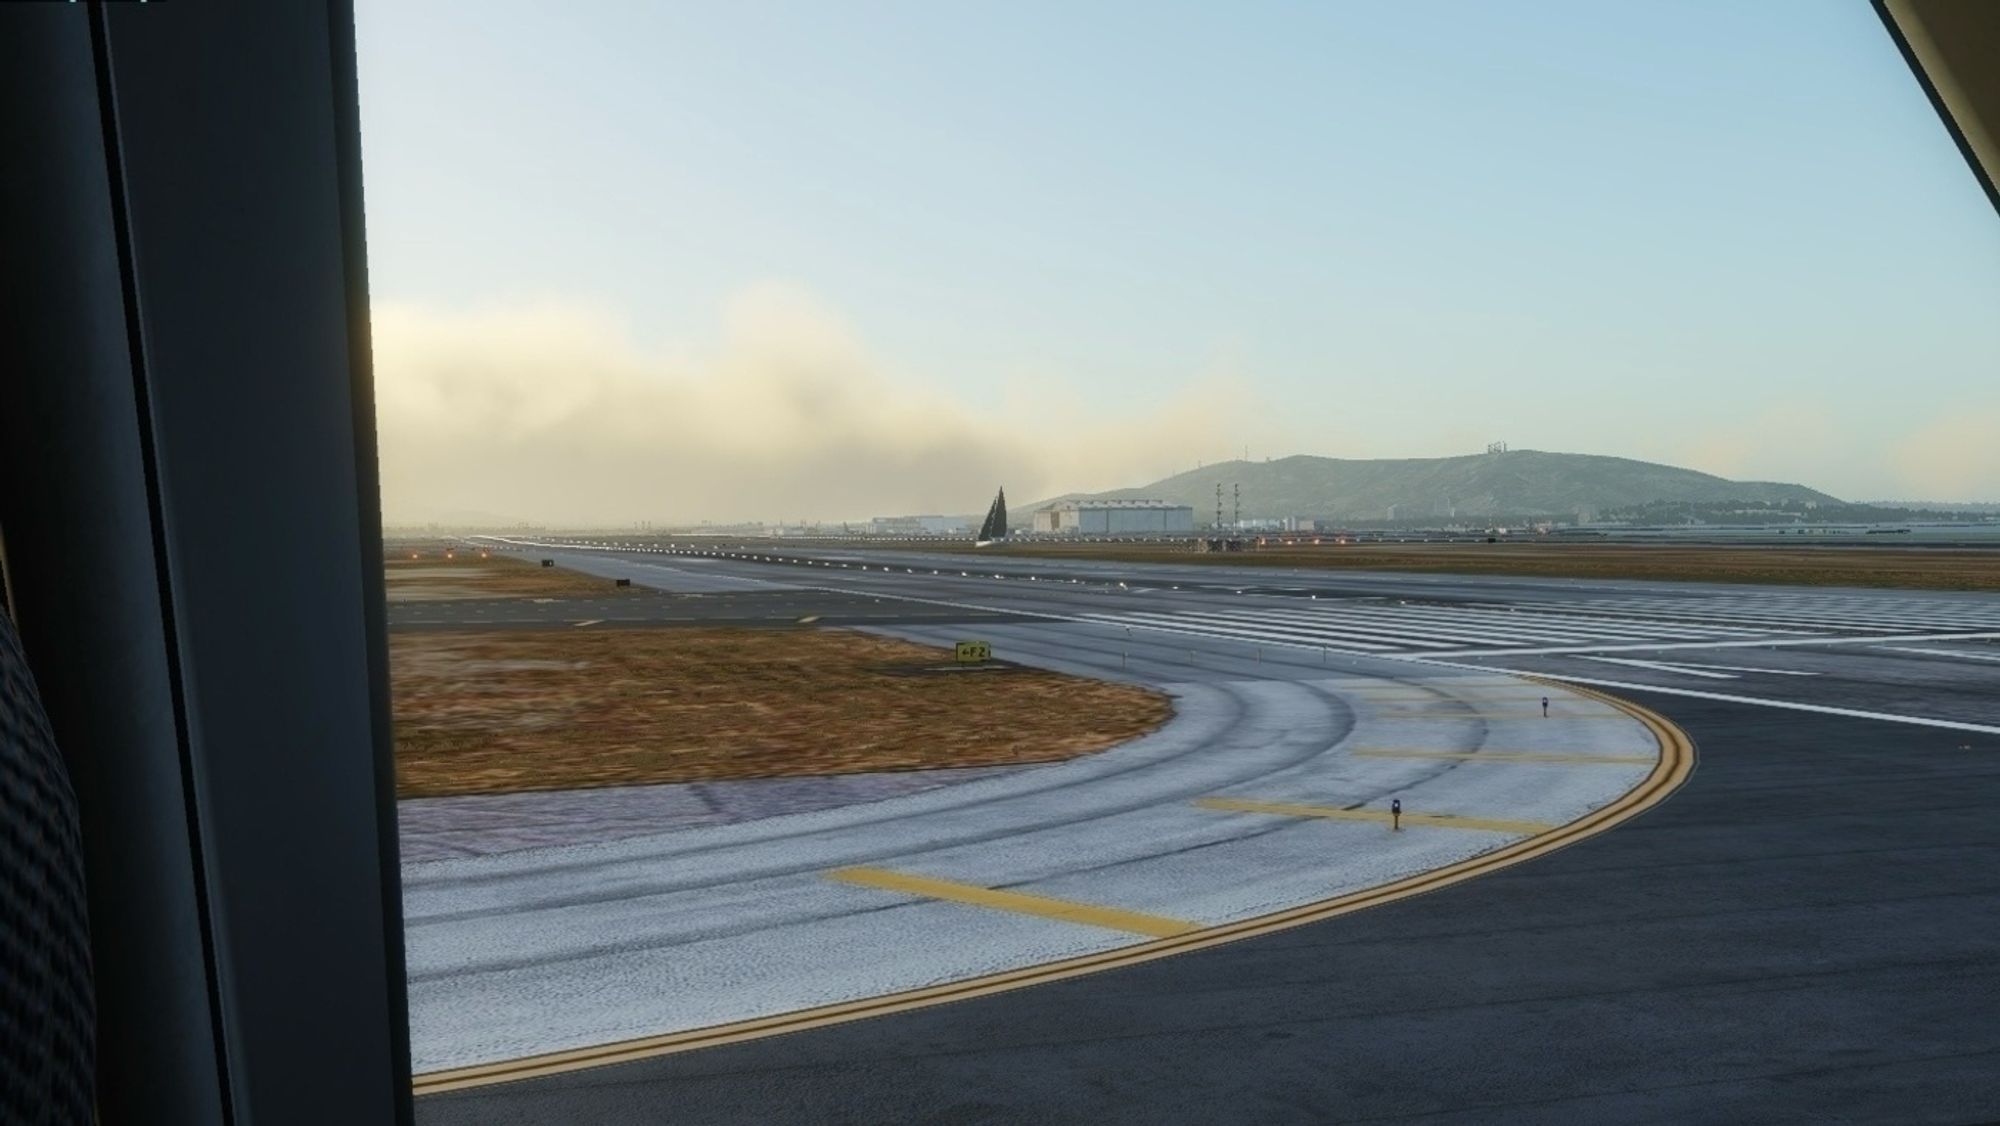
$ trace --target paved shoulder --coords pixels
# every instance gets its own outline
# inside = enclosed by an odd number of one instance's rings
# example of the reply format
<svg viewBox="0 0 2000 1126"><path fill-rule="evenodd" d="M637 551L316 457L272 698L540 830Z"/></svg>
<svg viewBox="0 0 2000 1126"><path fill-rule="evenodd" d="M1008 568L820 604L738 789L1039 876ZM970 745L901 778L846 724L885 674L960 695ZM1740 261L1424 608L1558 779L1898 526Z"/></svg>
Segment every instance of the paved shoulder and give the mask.
<svg viewBox="0 0 2000 1126"><path fill-rule="evenodd" d="M2000 1117L2000 847L1991 812L2000 806L2000 748L1951 733L1663 697L1658 702L1702 744L1701 769L1673 799L1624 828L1482 880L1322 924L1014 993L704 1051L420 1100L425 1124L548 1122L1276 1122L1360 1121L1677 1123L1692 1121L1961 1123Z"/></svg>

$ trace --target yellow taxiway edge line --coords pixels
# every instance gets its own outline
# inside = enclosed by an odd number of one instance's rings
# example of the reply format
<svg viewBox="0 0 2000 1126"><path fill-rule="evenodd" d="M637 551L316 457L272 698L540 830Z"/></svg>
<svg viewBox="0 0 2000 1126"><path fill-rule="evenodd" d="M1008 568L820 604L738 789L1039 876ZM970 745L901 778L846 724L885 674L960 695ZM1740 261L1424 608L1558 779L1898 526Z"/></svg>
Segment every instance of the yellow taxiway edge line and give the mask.
<svg viewBox="0 0 2000 1126"><path fill-rule="evenodd" d="M1569 754L1534 752L1449 752L1377 748L1353 750L1351 755L1367 757L1454 760L1487 763L1521 763L1651 765L1657 761L1657 755L1639 756L1596 754Z"/></svg>
<svg viewBox="0 0 2000 1126"><path fill-rule="evenodd" d="M1201 929L1201 924L1062 899L1001 890L870 867L848 867L826 873L827 878L844 883L1066 921L1162 938L1178 936Z"/></svg>
<svg viewBox="0 0 2000 1126"><path fill-rule="evenodd" d="M1625 822L1666 800L1695 771L1696 753L1691 739L1676 725L1648 708L1588 688L1524 677L1614 706L1649 727L1660 744L1660 758L1645 778L1619 798L1549 832L1516 840L1474 857L1371 888L1177 936L926 987L745 1020L419 1074L413 1077L413 1091L420 1096L523 1080L719 1046L976 998L1137 964L1314 923L1438 890L1543 856Z"/></svg>
<svg viewBox="0 0 2000 1126"><path fill-rule="evenodd" d="M1355 809L1287 803L1221 798L1205 798L1194 801L1196 806L1221 811L1261 813L1281 816L1390 823L1393 815L1387 810ZM1555 829L1555 824L1534 821L1489 819L1444 815L1430 815L1406 812L1401 815L1401 822L1408 826L1435 827L1533 835Z"/></svg>

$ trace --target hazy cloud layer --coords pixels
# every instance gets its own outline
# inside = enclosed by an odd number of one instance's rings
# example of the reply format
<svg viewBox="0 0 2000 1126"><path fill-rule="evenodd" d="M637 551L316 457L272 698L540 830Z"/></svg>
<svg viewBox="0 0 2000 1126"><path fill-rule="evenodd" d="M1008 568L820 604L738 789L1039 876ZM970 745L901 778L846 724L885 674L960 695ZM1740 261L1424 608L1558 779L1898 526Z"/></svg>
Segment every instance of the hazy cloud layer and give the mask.
<svg viewBox="0 0 2000 1126"><path fill-rule="evenodd" d="M1852 492L1843 485L1853 476L1856 434L1847 432L1833 412L1818 404L1765 404L1739 410L1734 416L1722 411L1714 422L1690 434L1643 435L1661 448L1658 460L1732 479L1792 482L1839 494ZM1647 458L1646 452L1602 451Z"/></svg>
<svg viewBox="0 0 2000 1126"><path fill-rule="evenodd" d="M1061 491L1137 484L1184 467L1194 446L1242 420L1245 396L1228 379L1192 381L1113 418L1084 422L1080 396L1046 388L1030 402L1015 394L994 410L972 410L883 369L841 319L797 289L765 285L742 294L723 308L718 344L646 353L619 319L586 305L551 303L451 312L392 302L374 307L373 324L385 520L392 524L456 519L473 512L550 523L839 519L894 513L979 511L1001 484L1020 502Z"/></svg>
<svg viewBox="0 0 2000 1126"><path fill-rule="evenodd" d="M1900 441L1893 452L1893 465L1910 496L2000 500L2000 399L1964 406L1942 415Z"/></svg>
<svg viewBox="0 0 2000 1126"><path fill-rule="evenodd" d="M1000 484L1020 503L1063 492L1138 485L1216 458L1230 435L1255 434L1258 455L1410 456L1393 434L1298 428L1244 390L1249 381L1215 374L1184 381L1151 399L1101 411L1060 373L1011 380L987 407L953 400L926 386L925 374L888 371L844 320L798 289L772 285L746 291L720 309L715 340L644 350L621 319L587 304L551 302L450 311L394 302L375 306L373 320L385 520L390 524L508 519L563 524L865 518L877 514L980 511ZM1793 481L1855 498L1986 499L2000 496L2000 400L1955 407L1902 435L1857 426L1811 405L1758 406L1673 437L1593 427L1596 440L1542 443L1548 448L1642 457L1739 478ZM1427 422L1434 438L1462 422L1443 404Z"/></svg>

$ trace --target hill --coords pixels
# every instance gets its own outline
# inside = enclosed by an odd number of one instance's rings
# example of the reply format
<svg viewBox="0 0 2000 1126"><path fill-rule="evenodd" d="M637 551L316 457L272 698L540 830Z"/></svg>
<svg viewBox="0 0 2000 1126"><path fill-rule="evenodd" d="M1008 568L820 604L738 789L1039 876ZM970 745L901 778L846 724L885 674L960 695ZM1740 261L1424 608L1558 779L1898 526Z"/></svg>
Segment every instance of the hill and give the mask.
<svg viewBox="0 0 2000 1126"><path fill-rule="evenodd" d="M1624 458L1524 450L1444 458L1350 460L1301 455L1263 462L1231 461L1208 466L1134 488L1051 499L1161 499L1194 507L1198 525L1213 520L1216 484L1223 486L1226 519L1232 518L1232 487L1240 485L1243 518L1307 517L1349 522L1360 521L1542 516L1571 518L1656 502L1752 501L1839 504L1835 497L1795 484L1736 481L1687 469ZM1022 523L1047 501L1015 510Z"/></svg>

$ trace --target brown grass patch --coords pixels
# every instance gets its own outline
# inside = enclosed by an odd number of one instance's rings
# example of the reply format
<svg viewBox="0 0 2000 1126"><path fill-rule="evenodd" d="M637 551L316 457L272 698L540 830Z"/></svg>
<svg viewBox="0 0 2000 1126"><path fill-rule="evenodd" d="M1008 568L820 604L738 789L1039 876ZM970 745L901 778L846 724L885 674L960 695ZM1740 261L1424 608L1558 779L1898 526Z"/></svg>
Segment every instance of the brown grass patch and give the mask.
<svg viewBox="0 0 2000 1126"><path fill-rule="evenodd" d="M561 568L541 568L539 559L462 549L447 553L442 548L430 550L409 549L388 554L385 560L386 597L390 602L429 601L515 597L556 597L599 596L628 593L637 588L618 588L613 580Z"/></svg>
<svg viewBox="0 0 2000 1126"><path fill-rule="evenodd" d="M1912 548L1711 546L1511 543L1491 544L1361 544L1266 548L1226 553L1198 553L1178 545L1023 545L1002 549L1008 554L1156 563L1162 562L1328 569L1364 569L1528 576L1844 586L1951 590L2000 590L2000 551Z"/></svg>
<svg viewBox="0 0 2000 1126"><path fill-rule="evenodd" d="M1168 698L1151 690L1026 669L910 676L911 669L951 663L949 651L848 631L678 628L393 634L390 638L399 797L410 797L1056 761L1105 749L1152 730L1172 714Z"/></svg>

